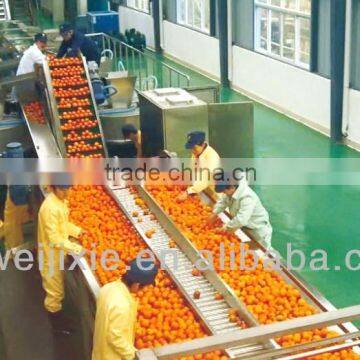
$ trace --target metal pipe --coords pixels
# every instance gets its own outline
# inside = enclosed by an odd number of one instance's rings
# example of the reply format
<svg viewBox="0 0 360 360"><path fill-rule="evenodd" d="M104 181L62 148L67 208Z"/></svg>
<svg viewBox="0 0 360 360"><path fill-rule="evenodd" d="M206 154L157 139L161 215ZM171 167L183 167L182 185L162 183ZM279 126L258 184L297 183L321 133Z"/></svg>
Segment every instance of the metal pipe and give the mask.
<svg viewBox="0 0 360 360"><path fill-rule="evenodd" d="M140 90L142 86L142 55L139 55L138 57L139 73L139 78Z"/></svg>
<svg viewBox="0 0 360 360"><path fill-rule="evenodd" d="M345 42L345 49L344 72L344 81L343 104L343 114L342 123L343 121L342 128L343 134L346 138L348 136L349 122L349 101L350 83L351 61L351 56L352 34L352 0L346 0L346 19Z"/></svg>

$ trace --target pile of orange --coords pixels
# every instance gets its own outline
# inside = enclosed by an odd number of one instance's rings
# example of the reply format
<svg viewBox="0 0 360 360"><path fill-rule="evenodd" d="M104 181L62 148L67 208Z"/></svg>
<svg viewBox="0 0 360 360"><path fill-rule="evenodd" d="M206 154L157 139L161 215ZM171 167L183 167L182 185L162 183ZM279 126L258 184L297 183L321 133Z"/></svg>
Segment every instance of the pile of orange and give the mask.
<svg viewBox="0 0 360 360"><path fill-rule="evenodd" d="M35 102L30 102L26 104L23 108L24 111L27 118L30 122L41 124L46 124L46 119L43 108L42 104L38 101L33 101Z"/></svg>
<svg viewBox="0 0 360 360"><path fill-rule="evenodd" d="M195 196L189 197L186 201L179 203L175 199L185 188L180 186L166 185L168 186L148 186L149 191L159 204L178 226L185 236L194 243L199 250L209 250L213 254L215 269L223 279L235 292L241 301L245 303L250 312L256 317L261 324L268 324L279 321L312 315L317 311L303 299L298 290L288 284L274 271L268 268L264 269L264 264L260 261L256 268L249 270L240 270L240 244L236 235L220 229L221 222L220 218L214 225L208 225L206 220L212 211L210 207L202 203L199 197ZM337 335L326 328L288 336L278 339L279 344L286 347L336 336ZM332 354L330 358L326 355L321 355L315 359L359 359L359 356L350 351L345 351ZM230 269L231 251L237 254L235 262L237 266L235 270ZM247 254L245 261L248 268L255 264L252 256ZM224 254L225 262L220 263L220 253Z"/></svg>
<svg viewBox="0 0 360 360"><path fill-rule="evenodd" d="M140 250L145 249L146 245L137 233L128 219L119 209L117 204L104 190L101 186L81 186L72 188L69 198L70 214L71 220L87 231L81 238L82 247L96 252L96 274L101 285L117 280L125 271L125 266L139 254ZM158 275L154 286L149 286L140 291L137 296L139 302L138 319L136 334L136 347L139 349L155 347L167 344L181 342L206 336L206 332L201 326L191 309L187 304L181 293L165 272L160 271ZM101 256L106 249L116 250L121 261L117 264L107 263L108 266L118 265L118 270L107 271L102 268L100 262ZM195 359L221 360L226 358L219 351L199 356Z"/></svg>
<svg viewBox="0 0 360 360"><path fill-rule="evenodd" d="M81 58L73 58L69 59L65 58L63 59L49 59L50 72L54 89L54 95L56 99L59 117L62 122L60 126L65 140L73 142L66 147L67 153L67 157L79 157L100 158L104 156L103 146L95 140L101 137L98 121L94 110L91 106L90 90ZM80 131L84 129L93 129L94 136L83 136ZM73 132L70 134L66 133L69 131Z"/></svg>

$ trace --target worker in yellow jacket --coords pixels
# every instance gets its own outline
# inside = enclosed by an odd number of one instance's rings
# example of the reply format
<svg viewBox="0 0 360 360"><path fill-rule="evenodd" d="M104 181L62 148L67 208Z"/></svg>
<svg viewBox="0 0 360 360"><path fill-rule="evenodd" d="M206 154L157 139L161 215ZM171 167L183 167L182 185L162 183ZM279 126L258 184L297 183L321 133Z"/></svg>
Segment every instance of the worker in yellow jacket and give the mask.
<svg viewBox="0 0 360 360"><path fill-rule="evenodd" d="M61 311L62 309L62 301L64 297L64 273L61 262L61 255L72 254L79 255L82 251L82 247L68 238L79 238L82 230L78 227L69 221L69 211L67 201L69 186L61 186L57 185L50 187L52 191L45 199L40 208L38 218L38 255L40 271L42 279L42 284L46 294L44 304L47 311L54 330L65 330L65 318Z"/></svg>
<svg viewBox="0 0 360 360"><path fill-rule="evenodd" d="M134 345L135 339L135 330L137 315L137 302L132 295L138 292L141 287L153 284L155 280L158 270L157 266L149 259L138 259L131 262L129 269L122 279L108 284L101 288L97 303L97 307L93 345L92 360L131 360L135 358L136 349Z"/></svg>
<svg viewBox="0 0 360 360"><path fill-rule="evenodd" d="M13 186L8 186L4 214L4 229L5 247L7 250L18 247L24 243L23 225L31 220L31 213L29 205L29 201L30 187L28 186L17 185Z"/></svg>
<svg viewBox="0 0 360 360"><path fill-rule="evenodd" d="M220 166L220 157L216 151L208 144L206 142L206 136L205 132L199 131L193 131L188 134L187 142L184 147L192 151L192 169L193 181L192 185L179 195L177 199L179 201L185 201L189 195L198 194L207 189L216 197L216 194L214 190L214 184L212 184L212 178L214 173Z"/></svg>

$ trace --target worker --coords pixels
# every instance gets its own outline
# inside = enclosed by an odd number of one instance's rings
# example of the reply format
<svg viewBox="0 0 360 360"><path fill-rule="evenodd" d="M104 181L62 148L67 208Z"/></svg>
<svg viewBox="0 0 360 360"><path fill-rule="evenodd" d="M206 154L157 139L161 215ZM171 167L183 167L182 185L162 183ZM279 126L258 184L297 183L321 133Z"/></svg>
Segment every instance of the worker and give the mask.
<svg viewBox="0 0 360 360"><path fill-rule="evenodd" d="M31 191L31 186L25 185L9 185L5 187L6 192L5 197L4 220L4 226L3 226L5 242L5 248L8 250L20 246L24 241L22 225L30 221L31 219L30 197ZM24 158L24 150L21 143L13 142L6 145L5 157L9 159L19 159ZM16 167L20 164L16 162L12 165Z"/></svg>
<svg viewBox="0 0 360 360"><path fill-rule="evenodd" d="M188 134L187 142L184 147L192 151L192 162L193 178L195 178L192 185L189 187L177 197L177 200L181 202L186 200L189 195L197 194L207 189L216 197L214 190L214 186L212 183L212 178L216 169L218 169L220 165L220 157L216 151L205 141L207 135L202 131L193 131Z"/></svg>
<svg viewBox="0 0 360 360"><path fill-rule="evenodd" d="M78 255L82 252L82 247L68 238L72 237L78 239L83 230L69 221L69 211L67 201L69 186L65 185L52 185L48 187L52 190L42 204L39 211L38 220L38 254L43 288L46 294L44 304L54 331L61 331L70 330L68 321L62 312L62 301L64 297L64 272L61 268L61 251L64 255L72 253Z"/></svg>
<svg viewBox="0 0 360 360"><path fill-rule="evenodd" d="M125 124L122 128L122 133L125 140L130 140L133 142L136 149L136 156L139 158L143 157L142 156L142 149L141 132L142 131L138 130L136 126L132 124Z"/></svg>
<svg viewBox="0 0 360 360"><path fill-rule="evenodd" d="M213 209L213 214L208 218L209 223L214 223L218 215L227 209L231 215L232 219L223 226L224 230L231 231L235 231L238 229L243 229L247 231L251 237L257 241L268 250L271 250L272 227L269 220L269 215L268 213L262 204L258 196L249 186L245 176L238 182L233 183L231 180L215 184L215 191L222 194Z"/></svg>
<svg viewBox="0 0 360 360"><path fill-rule="evenodd" d="M31 208L29 205L29 201L31 190L31 186L21 185L8 185L4 214L4 224L3 228L4 232L5 246L7 250L17 247L24 243L23 224L30 222L32 215Z"/></svg>
<svg viewBox="0 0 360 360"><path fill-rule="evenodd" d="M4 236L4 224L2 220L0 218L0 239L1 241Z"/></svg>
<svg viewBox="0 0 360 360"><path fill-rule="evenodd" d="M37 66L41 66L46 58L45 51L47 47L47 35L43 33L37 33L34 37L34 44L24 51L18 66L16 74L18 76L34 72ZM12 100L15 104L19 101L16 93L16 89L14 86L11 93Z"/></svg>
<svg viewBox="0 0 360 360"><path fill-rule="evenodd" d="M60 34L63 39L57 55L58 58L66 57L77 57L82 53L88 63L96 63L98 67L100 65L101 55L99 49L97 45L94 41L87 37L82 33L74 29L72 25L67 23L63 23L65 24L60 25Z"/></svg>
<svg viewBox="0 0 360 360"><path fill-rule="evenodd" d="M37 33L34 37L34 44L24 51L23 55L20 61L16 74L17 76L33 72L36 70L36 65L42 65L46 57L45 52L47 45L47 35L43 33Z"/></svg>
<svg viewBox="0 0 360 360"><path fill-rule="evenodd" d="M110 283L101 288L97 301L97 309L95 323L92 360L130 360L135 358L136 349L134 345L135 339L135 328L137 316L137 302L132 295L137 293L142 287L154 284L158 268L150 259L138 259L131 262L129 268L121 281L120 279Z"/></svg>

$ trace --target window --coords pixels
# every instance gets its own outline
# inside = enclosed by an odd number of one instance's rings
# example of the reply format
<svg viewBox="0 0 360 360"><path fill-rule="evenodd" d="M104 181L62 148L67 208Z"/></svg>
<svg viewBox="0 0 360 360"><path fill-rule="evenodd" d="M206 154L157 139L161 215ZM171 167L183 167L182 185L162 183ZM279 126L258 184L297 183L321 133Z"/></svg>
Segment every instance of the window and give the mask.
<svg viewBox="0 0 360 360"><path fill-rule="evenodd" d="M138 10L143 12L150 13L150 6L149 1L151 0L127 0L127 6Z"/></svg>
<svg viewBox="0 0 360 360"><path fill-rule="evenodd" d="M201 31L206 33L210 33L210 0L177 0L177 21L178 23Z"/></svg>
<svg viewBox="0 0 360 360"><path fill-rule="evenodd" d="M255 9L256 18L255 47L257 51L267 54L275 58L281 59L287 62L295 64L305 68L309 68L310 58L311 14L311 0L255 0L256 11Z"/></svg>

